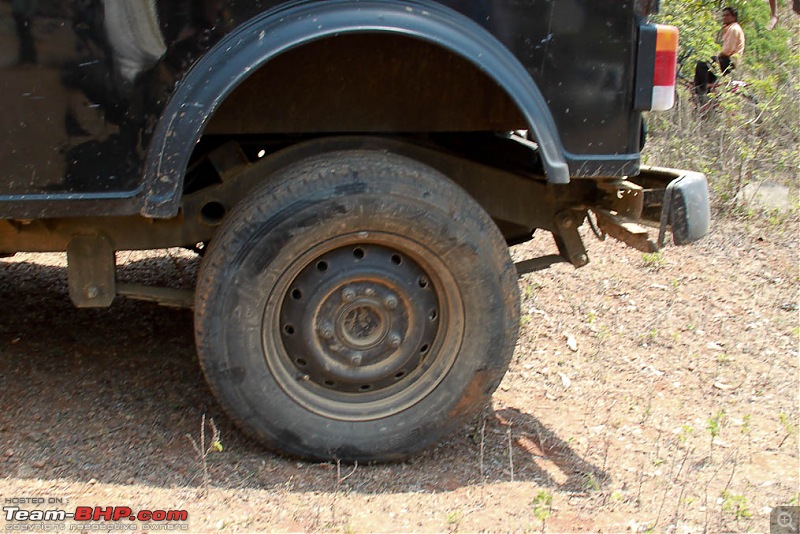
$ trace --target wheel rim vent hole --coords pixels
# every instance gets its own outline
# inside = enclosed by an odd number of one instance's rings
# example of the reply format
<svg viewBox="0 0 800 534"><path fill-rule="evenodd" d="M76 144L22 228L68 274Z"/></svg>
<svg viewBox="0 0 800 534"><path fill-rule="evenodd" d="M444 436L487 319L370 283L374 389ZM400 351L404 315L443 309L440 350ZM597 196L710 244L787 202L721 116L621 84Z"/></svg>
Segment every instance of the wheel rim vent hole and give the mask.
<svg viewBox="0 0 800 534"><path fill-rule="evenodd" d="M360 386L359 390L360 389L362 391L368 391L372 389L372 386L367 384Z"/></svg>
<svg viewBox="0 0 800 534"><path fill-rule="evenodd" d="M307 362L305 359L300 358L296 359L297 366L303 367L307 366Z"/></svg>
<svg viewBox="0 0 800 534"><path fill-rule="evenodd" d="M293 325L288 324L284 326L284 330L286 334L291 335L292 335L295 333L295 329Z"/></svg>
<svg viewBox="0 0 800 534"><path fill-rule="evenodd" d="M359 260L363 259L366 255L364 249L360 248L356 248L353 250L353 254L356 259Z"/></svg>
<svg viewBox="0 0 800 534"><path fill-rule="evenodd" d="M220 224L225 217L227 211L225 207L222 203L215 201L211 201L202 206L200 213L202 221L208 225L215 226Z"/></svg>
<svg viewBox="0 0 800 534"><path fill-rule="evenodd" d="M420 349L420 353L422 354L426 354L429 350L429 348L430 348L428 344L424 344Z"/></svg>
<svg viewBox="0 0 800 534"><path fill-rule="evenodd" d="M438 317L438 312L436 309L432 309L429 313L429 320L432 321L436 321Z"/></svg>
<svg viewBox="0 0 800 534"><path fill-rule="evenodd" d="M317 270L321 272L324 272L328 270L328 263L325 261L319 261L316 266Z"/></svg>
<svg viewBox="0 0 800 534"><path fill-rule="evenodd" d="M403 258L399 255L395 254L391 256L391 262L398 266L402 264L403 262Z"/></svg>
<svg viewBox="0 0 800 534"><path fill-rule="evenodd" d="M301 300L302 298L302 291L298 288L294 288L291 294L293 299L296 300Z"/></svg>
<svg viewBox="0 0 800 534"><path fill-rule="evenodd" d="M419 287L423 288L424 289L428 287L429 283L428 279L424 277L420 277L418 281Z"/></svg>

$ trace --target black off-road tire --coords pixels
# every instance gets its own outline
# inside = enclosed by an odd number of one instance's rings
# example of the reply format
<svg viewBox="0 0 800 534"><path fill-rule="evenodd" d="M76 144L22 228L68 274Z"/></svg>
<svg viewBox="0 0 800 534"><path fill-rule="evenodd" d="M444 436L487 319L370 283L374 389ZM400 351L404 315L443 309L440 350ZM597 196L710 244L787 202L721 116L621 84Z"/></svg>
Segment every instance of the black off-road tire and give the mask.
<svg viewBox="0 0 800 534"><path fill-rule="evenodd" d="M372 151L343 151L304 160L272 176L230 214L208 249L199 275L195 311L196 337L201 364L212 390L231 417L266 446L287 454L317 460L390 461L403 459L451 433L485 405L506 371L516 343L519 322L517 276L502 235L485 211L454 183L429 167L403 157Z"/></svg>

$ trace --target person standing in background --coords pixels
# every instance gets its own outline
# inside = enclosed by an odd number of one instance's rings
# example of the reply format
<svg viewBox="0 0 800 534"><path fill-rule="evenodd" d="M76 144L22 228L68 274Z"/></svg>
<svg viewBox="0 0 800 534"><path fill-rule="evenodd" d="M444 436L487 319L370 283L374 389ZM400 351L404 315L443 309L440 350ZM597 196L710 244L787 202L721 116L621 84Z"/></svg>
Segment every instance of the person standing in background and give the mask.
<svg viewBox="0 0 800 534"><path fill-rule="evenodd" d="M694 86L695 94L703 101L708 93L709 85L715 83L718 78L714 71L715 66L719 68L719 72L724 76L734 69L741 60L744 53L746 39L743 31L738 22L738 11L731 7L725 7L722 11L722 28L718 36L721 48L717 56L712 57L712 62L698 61L695 71Z"/></svg>

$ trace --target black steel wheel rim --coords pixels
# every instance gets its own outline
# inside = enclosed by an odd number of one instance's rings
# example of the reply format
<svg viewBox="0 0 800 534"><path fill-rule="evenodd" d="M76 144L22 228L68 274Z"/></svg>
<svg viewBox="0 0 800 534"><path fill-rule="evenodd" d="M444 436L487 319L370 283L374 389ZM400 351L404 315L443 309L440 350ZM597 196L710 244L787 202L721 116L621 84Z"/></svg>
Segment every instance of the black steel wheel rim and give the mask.
<svg viewBox="0 0 800 534"><path fill-rule="evenodd" d="M362 232L340 237L314 247L292 263L279 278L266 304L262 326L267 363L279 385L294 401L309 410L323 416L343 420L369 420L388 416L412 406L435 388L451 368L463 336L463 304L454 279L444 264L422 245L406 237L393 234Z"/></svg>

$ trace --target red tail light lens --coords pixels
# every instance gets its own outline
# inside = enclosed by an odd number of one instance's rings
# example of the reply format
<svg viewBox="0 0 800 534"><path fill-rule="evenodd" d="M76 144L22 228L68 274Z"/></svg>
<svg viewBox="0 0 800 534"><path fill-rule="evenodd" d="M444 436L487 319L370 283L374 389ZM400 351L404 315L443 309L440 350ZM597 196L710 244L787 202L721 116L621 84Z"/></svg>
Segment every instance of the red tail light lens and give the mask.
<svg viewBox="0 0 800 534"><path fill-rule="evenodd" d="M674 104L677 54L679 35L677 27L663 25L657 25L656 52L651 109L655 111L669 110Z"/></svg>

